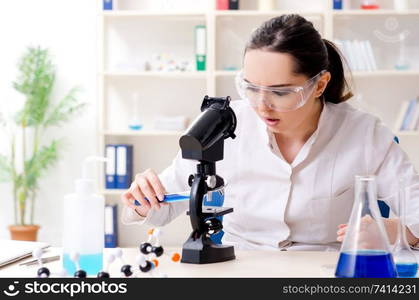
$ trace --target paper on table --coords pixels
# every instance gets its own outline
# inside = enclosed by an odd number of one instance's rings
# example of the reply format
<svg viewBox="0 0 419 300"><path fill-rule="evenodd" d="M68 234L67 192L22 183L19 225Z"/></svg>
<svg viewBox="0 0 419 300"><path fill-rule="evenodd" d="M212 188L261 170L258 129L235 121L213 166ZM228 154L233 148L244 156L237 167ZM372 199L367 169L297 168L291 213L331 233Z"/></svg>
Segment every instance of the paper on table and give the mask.
<svg viewBox="0 0 419 300"><path fill-rule="evenodd" d="M12 263L20 260L27 257L31 256L33 250L39 248L45 249L50 246L46 243L38 242L14 241L15 240L0 240L0 268Z"/></svg>

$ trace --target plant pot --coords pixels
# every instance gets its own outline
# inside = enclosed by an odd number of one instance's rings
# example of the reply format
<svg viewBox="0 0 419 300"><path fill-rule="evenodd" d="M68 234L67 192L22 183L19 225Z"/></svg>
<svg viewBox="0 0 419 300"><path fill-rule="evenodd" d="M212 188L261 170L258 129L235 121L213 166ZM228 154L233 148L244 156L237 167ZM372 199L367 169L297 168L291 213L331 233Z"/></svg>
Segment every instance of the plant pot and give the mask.
<svg viewBox="0 0 419 300"><path fill-rule="evenodd" d="M37 239L37 234L40 227L41 226L35 225L11 225L8 227L11 235L11 239L13 240L32 241L36 241Z"/></svg>

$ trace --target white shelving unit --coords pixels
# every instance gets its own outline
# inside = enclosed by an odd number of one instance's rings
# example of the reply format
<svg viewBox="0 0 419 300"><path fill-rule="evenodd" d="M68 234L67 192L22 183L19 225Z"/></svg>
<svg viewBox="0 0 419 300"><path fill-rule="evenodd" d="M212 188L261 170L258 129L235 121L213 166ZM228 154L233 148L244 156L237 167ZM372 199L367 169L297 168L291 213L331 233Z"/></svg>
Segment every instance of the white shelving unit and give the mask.
<svg viewBox="0 0 419 300"><path fill-rule="evenodd" d="M412 0L412 9L405 11L392 10L391 0L383 0L383 10L364 10L356 9L337 11L332 9L332 0L310 0L304 1L278 0L278 10L266 11L257 11L257 0L240 0L240 11L220 11L215 9L215 0L194 0L192 8L166 10L156 7L157 0L119 0L120 10L102 11L101 0L98 15L99 40L98 99L98 153L103 154L106 143L134 143L134 173L150 168L159 172L169 164L179 149L178 142L181 132L161 131L153 129L153 118L159 114L173 116L183 114L191 120L198 115L203 95L238 97L234 87L234 76L240 67L244 46L252 30L269 18L283 14L298 13L309 19L326 39L370 39L378 57L379 70L372 72L352 72L356 95L362 95L362 100L371 112L379 116L392 129L401 103L419 95L419 18L419 0ZM154 53L172 53L178 57L194 60L194 35L193 28L197 25L205 25L207 29L207 58L206 71L172 72L145 71L138 67L138 62L149 58ZM393 18L411 33L408 48L417 55L410 56L412 69L400 71L391 68L391 60L396 59L394 45L387 45L372 37L373 30L385 30L388 18ZM419 133L414 131L395 132L401 140L402 146L419 169ZM139 92L144 128L140 131L129 131L126 121L129 117L133 92ZM109 203L116 202L123 191L102 189ZM104 187L102 172L99 186ZM122 238L122 244L127 244L127 238Z"/></svg>
<svg viewBox="0 0 419 300"><path fill-rule="evenodd" d="M419 9L400 10L388 9L369 10L355 9L349 9L351 10L346 10L338 11L336 10L331 13L335 16L375 16L379 15L392 16L399 16L404 15L415 16L419 15Z"/></svg>

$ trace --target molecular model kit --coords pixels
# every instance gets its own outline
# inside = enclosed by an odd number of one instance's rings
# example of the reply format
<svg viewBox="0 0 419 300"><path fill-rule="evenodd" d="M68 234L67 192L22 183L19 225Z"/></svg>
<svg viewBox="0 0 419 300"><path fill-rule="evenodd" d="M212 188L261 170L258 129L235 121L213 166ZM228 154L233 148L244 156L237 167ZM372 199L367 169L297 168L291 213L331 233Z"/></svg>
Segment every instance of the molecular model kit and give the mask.
<svg viewBox="0 0 419 300"><path fill-rule="evenodd" d="M123 252L121 248L114 248L106 258L105 267L97 274L97 278L110 278L109 267L117 261L122 265L120 269L120 276L125 278L132 277L167 277L167 274L161 273L157 267L159 266L159 258L165 255L169 256L171 261L175 263L179 262L181 258L180 253L174 252L169 254L165 253L164 248L161 246L159 237L162 231L158 228L148 230L148 240L140 244L139 249L139 253L136 257L134 265L127 264L123 258ZM32 255L38 262L39 268L37 271L37 277L41 278L56 277L72 277L63 269L56 273L54 273L44 266L42 262L43 249L39 248L33 251ZM76 266L76 271L72 276L76 278L86 278L88 273L80 268L79 259L79 254L75 252L70 254L70 258Z"/></svg>

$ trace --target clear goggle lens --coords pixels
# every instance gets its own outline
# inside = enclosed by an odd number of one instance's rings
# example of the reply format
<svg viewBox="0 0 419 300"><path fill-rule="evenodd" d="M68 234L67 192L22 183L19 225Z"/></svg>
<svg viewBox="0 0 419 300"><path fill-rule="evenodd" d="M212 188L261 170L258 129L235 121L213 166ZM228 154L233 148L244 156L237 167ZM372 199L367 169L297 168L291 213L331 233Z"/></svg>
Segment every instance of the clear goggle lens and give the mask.
<svg viewBox="0 0 419 300"><path fill-rule="evenodd" d="M262 102L271 109L283 112L295 110L303 106L311 94L314 86L318 79L326 71L322 71L310 79L302 86L278 88L271 88L252 84L244 80L242 72L239 73L236 78L236 87L240 97L248 101L252 107L257 107Z"/></svg>

